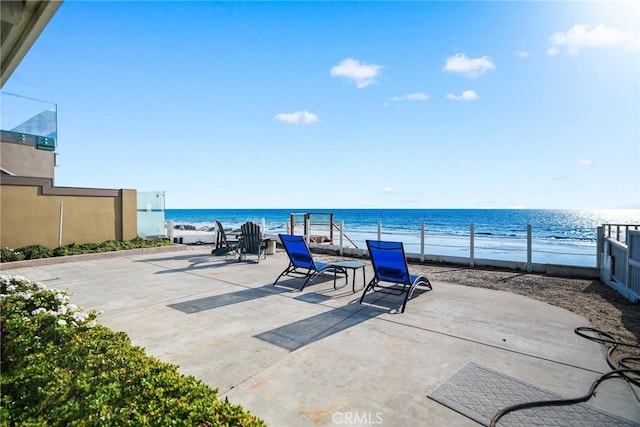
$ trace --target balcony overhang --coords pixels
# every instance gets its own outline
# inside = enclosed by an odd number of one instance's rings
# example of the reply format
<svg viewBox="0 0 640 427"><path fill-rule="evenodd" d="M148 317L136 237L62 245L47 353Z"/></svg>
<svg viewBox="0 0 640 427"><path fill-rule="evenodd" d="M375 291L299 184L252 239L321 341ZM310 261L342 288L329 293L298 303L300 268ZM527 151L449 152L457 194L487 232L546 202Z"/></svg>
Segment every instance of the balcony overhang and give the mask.
<svg viewBox="0 0 640 427"><path fill-rule="evenodd" d="M0 4L0 88L4 85L19 64L62 3L62 0L2 0Z"/></svg>

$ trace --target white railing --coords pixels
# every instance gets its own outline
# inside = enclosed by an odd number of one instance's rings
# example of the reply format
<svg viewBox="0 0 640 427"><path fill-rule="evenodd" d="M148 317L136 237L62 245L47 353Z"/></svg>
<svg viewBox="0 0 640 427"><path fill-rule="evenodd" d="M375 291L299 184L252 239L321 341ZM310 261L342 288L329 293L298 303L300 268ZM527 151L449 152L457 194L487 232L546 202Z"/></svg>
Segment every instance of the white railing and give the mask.
<svg viewBox="0 0 640 427"><path fill-rule="evenodd" d="M505 268L523 271L596 278L599 274L597 265L598 251L594 245L591 253L581 251L581 253L556 251L548 246L541 248L540 243L533 235L531 224L526 226L526 235L518 241L514 240L509 242L508 247L495 247L491 245L487 246L487 240L481 233L477 233L475 224L470 223L468 236L458 234L447 243L443 243L442 237L427 236L426 231L428 225L422 221L415 234L404 242L408 258L422 262L429 261L465 265L471 268L481 266ZM327 251L337 250L338 255L367 256L366 249L359 249L350 239L346 238L344 222L340 220L340 225L335 228L338 232L333 247L328 247ZM581 256L593 258L593 266L556 262L541 262L533 259L541 259L541 254L547 259L551 259L555 256L568 256L575 259ZM382 222L377 221L377 231L372 232L370 237L359 232L359 238L395 239L402 240L408 236L395 235L391 236L384 230ZM451 252L447 254L433 252L434 248L443 248ZM496 252L504 252L508 255L499 256ZM312 245L319 250L324 245Z"/></svg>
<svg viewBox="0 0 640 427"><path fill-rule="evenodd" d="M602 244L598 245L600 252L600 276L601 280L633 302L640 300L640 232L638 225L627 225L605 224L597 235L602 236ZM624 229L624 235L620 232Z"/></svg>
<svg viewBox="0 0 640 427"><path fill-rule="evenodd" d="M627 239L627 232L634 230L640 230L640 225L634 224L605 224L602 226L604 234L604 237L613 239L626 245Z"/></svg>

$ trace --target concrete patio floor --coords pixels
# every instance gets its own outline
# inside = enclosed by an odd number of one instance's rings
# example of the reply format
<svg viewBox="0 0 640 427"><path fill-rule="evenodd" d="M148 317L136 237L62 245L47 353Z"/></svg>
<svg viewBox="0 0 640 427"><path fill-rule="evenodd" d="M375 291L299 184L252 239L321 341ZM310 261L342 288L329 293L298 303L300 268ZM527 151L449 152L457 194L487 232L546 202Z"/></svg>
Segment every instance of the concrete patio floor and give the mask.
<svg viewBox="0 0 640 427"><path fill-rule="evenodd" d="M144 347L149 355L180 366L181 373L193 375L219 390L220 396L243 406L272 426L352 425L429 426L474 426L479 424L426 397L467 363L474 362L566 397L583 396L597 377L608 371L603 346L575 335L574 328L589 325L587 319L568 311L515 294L434 281L432 291L421 293L409 301L405 314L396 312L401 303L400 297L375 294L365 297L365 304L358 304L362 283L360 271L356 277L357 293L352 293L350 285L334 290L332 278L318 278L300 292L301 279L283 278L274 288L271 284L289 262L282 250L257 263L255 256L240 264L233 258L211 256L207 246L180 251L3 270L1 274L19 274L53 288L70 290L73 302L86 309L93 308L104 310L98 322L114 330L127 332L134 344ZM640 420L640 406L626 383L618 379L603 383L589 405L630 420ZM365 272L370 279L373 274L369 264Z"/></svg>

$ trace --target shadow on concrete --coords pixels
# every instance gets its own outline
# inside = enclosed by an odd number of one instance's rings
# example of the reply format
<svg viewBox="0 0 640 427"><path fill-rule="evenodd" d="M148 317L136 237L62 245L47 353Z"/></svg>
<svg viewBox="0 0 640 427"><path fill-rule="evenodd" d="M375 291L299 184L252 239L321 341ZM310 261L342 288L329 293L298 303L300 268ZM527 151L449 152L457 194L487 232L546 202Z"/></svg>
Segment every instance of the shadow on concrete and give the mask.
<svg viewBox="0 0 640 427"><path fill-rule="evenodd" d="M225 294L205 297L181 302L177 303L169 304L168 307L181 311L186 314L190 314L235 304L266 297L275 294L285 293L291 291L286 289L277 288L270 285L265 285L259 288L251 288Z"/></svg>
<svg viewBox="0 0 640 427"><path fill-rule="evenodd" d="M140 262L165 268L165 270L157 271L155 274L177 273L182 272L190 272L196 270L221 268L236 265L243 265L244 263L240 263L237 259L233 258L221 259L218 257L206 257L208 256L193 257L193 256L189 258L184 258L190 262L188 266L180 268L168 268L166 265L158 264L157 261L163 261L158 259L148 260L138 260L135 262ZM175 258L171 258L165 260L175 260Z"/></svg>
<svg viewBox="0 0 640 427"><path fill-rule="evenodd" d="M155 257L151 259L138 259L134 262L150 263L148 262L174 261L182 261L186 260L192 262L196 262L199 260L206 259L210 261L215 261L224 259L225 257L213 255L209 255L195 254L191 252L183 255L176 255L159 258Z"/></svg>
<svg viewBox="0 0 640 427"><path fill-rule="evenodd" d="M350 309L344 307L336 308L320 314L281 326L259 334L254 337L292 352L309 344L350 328L386 312L384 311L361 306L346 306L354 308Z"/></svg>
<svg viewBox="0 0 640 427"><path fill-rule="evenodd" d="M365 295L362 305L369 307L379 307L387 310L388 314L400 314L406 293L399 294L402 289L402 285L394 285L392 286L386 286L385 290L390 290L393 292L398 292L398 294L381 291L374 292L370 291ZM419 297L423 294L430 292L432 290L422 287L416 287L412 295L407 302L406 311L410 310L412 300ZM356 304L359 300L359 297L356 301Z"/></svg>
<svg viewBox="0 0 640 427"><path fill-rule="evenodd" d="M305 277L298 277L286 276L277 282L276 287L283 286L295 290L299 291L302 287L304 283ZM331 288L326 291L333 291L333 276L325 275L319 275L312 280L308 282L304 289L304 291L310 290L311 288L315 288L319 285L324 283L331 282ZM335 289L340 289L346 285L341 285Z"/></svg>

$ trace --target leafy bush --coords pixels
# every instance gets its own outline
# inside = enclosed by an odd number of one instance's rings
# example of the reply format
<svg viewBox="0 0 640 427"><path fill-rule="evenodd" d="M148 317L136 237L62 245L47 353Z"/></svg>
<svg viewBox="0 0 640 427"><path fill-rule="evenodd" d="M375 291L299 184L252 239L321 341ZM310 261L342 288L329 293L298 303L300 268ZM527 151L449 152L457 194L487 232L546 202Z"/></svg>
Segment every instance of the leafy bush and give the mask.
<svg viewBox="0 0 640 427"><path fill-rule="evenodd" d="M1 248L0 251L0 262L8 262L24 260L25 258L23 253L18 250L18 251L15 250L11 248Z"/></svg>
<svg viewBox="0 0 640 427"><path fill-rule="evenodd" d="M1 248L1 262L5 262L62 256L113 251L129 249L144 248L164 246L170 246L171 242L165 238L146 240L138 237L129 241L121 241L111 240L100 243L87 243L81 244L76 242L53 249L40 245L32 245L17 249Z"/></svg>
<svg viewBox="0 0 640 427"><path fill-rule="evenodd" d="M70 303L67 293L55 289L47 290L42 284L31 282L21 277L0 276L0 320L2 367L0 382L2 392L0 414L0 425L71 425L96 426L195 425L208 426L219 425L264 426L263 422L240 407L218 399L217 392L193 377L181 375L174 366L145 355L143 348L131 345L129 338L122 332L117 333L96 324L97 311L85 311Z"/></svg>
<svg viewBox="0 0 640 427"><path fill-rule="evenodd" d="M42 245L31 245L21 248L20 250L24 255L25 259L32 259L47 258L53 256L53 250Z"/></svg>

